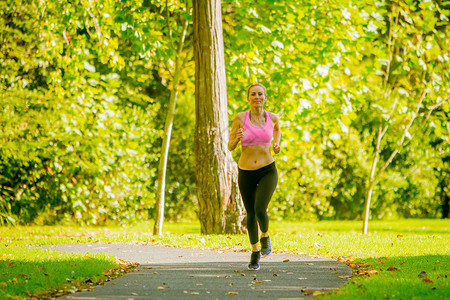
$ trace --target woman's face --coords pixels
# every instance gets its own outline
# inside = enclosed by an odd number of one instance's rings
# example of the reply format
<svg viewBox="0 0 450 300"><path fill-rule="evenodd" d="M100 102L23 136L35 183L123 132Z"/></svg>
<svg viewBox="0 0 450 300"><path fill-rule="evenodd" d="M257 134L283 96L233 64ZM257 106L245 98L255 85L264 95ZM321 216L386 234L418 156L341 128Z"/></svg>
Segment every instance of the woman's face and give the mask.
<svg viewBox="0 0 450 300"><path fill-rule="evenodd" d="M249 102L250 106L261 107L262 107L264 103L267 98L263 87L259 86L255 86L250 89L247 99Z"/></svg>

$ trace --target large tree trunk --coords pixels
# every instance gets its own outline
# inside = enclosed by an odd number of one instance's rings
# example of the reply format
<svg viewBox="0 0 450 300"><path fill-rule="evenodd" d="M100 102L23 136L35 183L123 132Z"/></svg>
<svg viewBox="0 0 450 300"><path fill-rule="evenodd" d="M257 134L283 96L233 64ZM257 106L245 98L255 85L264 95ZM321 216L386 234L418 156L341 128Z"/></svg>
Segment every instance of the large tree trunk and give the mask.
<svg viewBox="0 0 450 300"><path fill-rule="evenodd" d="M199 216L202 234L233 233L239 232L241 225L243 208L238 194L237 181L237 167L227 148L228 132L227 100L222 25L221 4L220 0L194 0L193 4L194 40L194 53L196 66L195 77L196 123L195 142L195 149L197 195L199 206Z"/></svg>

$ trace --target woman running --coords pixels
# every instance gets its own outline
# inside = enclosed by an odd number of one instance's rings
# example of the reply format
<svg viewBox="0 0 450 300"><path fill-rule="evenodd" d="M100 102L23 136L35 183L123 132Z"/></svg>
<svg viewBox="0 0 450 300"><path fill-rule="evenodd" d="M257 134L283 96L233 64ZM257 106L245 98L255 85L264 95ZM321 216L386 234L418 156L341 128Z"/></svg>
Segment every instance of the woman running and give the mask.
<svg viewBox="0 0 450 300"><path fill-rule="evenodd" d="M277 184L278 174L270 149L271 143L273 138L273 150L276 155L280 152L280 144L281 134L279 126L279 116L264 110L264 104L267 99L266 88L261 84L254 84L249 87L247 98L250 107L249 111L239 113L234 117L228 148L232 152L241 141L242 150L238 165L238 182L240 191L247 214L247 228L252 250L250 262L248 266L249 270L260 270L259 262L261 255L266 256L272 253L270 237L268 233L269 225L269 219L267 213L267 208ZM259 228L261 232L261 250L259 249L258 242Z"/></svg>

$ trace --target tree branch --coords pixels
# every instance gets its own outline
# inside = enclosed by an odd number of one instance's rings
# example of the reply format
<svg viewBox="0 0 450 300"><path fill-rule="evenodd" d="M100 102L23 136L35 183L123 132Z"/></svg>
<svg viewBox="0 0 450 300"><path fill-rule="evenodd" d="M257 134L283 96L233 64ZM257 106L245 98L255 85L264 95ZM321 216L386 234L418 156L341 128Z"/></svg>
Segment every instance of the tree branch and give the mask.
<svg viewBox="0 0 450 300"><path fill-rule="evenodd" d="M430 112L431 111L437 108L445 103L450 100L450 97L447 98L441 102L434 105L429 108Z"/></svg>
<svg viewBox="0 0 450 300"><path fill-rule="evenodd" d="M93 20L94 26L96 30L97 36L100 42L101 40L101 30L99 25L98 20L93 13L87 10L87 11L92 18ZM86 29L90 36L92 36L89 30L89 24L85 24L87 25ZM84 2L81 0L82 5L84 6Z"/></svg>
<svg viewBox="0 0 450 300"><path fill-rule="evenodd" d="M170 25L170 21L169 21L170 19L168 7L168 0L166 0L166 16L167 24L169 32L169 42L171 46L173 45L172 32L171 26Z"/></svg>
<svg viewBox="0 0 450 300"><path fill-rule="evenodd" d="M400 149L404 144L404 140L410 128L417 116L423 101L427 93L427 90L424 90L420 99L417 105L417 106L416 110L413 116L407 126L406 126L399 143L397 147L392 153L384 165L380 170L376 176L373 182L376 183L379 179L381 175L392 161L395 156L400 150Z"/></svg>
<svg viewBox="0 0 450 300"><path fill-rule="evenodd" d="M392 27L393 23L392 17L389 18L390 24L389 32L388 45L389 56L388 63L386 68L386 72L384 80L384 87L386 88L389 78L390 68L393 58L393 44L394 46L393 37L393 31ZM397 14L395 21L395 24L397 27L399 18L400 11L398 11ZM392 8L392 12L394 10L395 6L393 6Z"/></svg>
<svg viewBox="0 0 450 300"><path fill-rule="evenodd" d="M425 124L430 118L433 111L442 105L447 101L450 99L450 98L448 98L443 101L432 106L428 109L427 115L425 119L424 119L422 123L422 128ZM441 119L448 120L448 118L438 118L436 119ZM422 116L423 116L423 113L419 115ZM414 133L413 138L415 135Z"/></svg>

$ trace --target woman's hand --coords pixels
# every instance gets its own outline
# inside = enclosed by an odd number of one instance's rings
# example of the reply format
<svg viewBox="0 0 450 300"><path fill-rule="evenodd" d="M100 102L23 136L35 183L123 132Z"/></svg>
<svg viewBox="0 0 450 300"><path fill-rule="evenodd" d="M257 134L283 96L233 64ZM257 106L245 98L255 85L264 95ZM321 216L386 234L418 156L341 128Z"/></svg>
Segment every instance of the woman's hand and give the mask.
<svg viewBox="0 0 450 300"><path fill-rule="evenodd" d="M275 154L278 154L280 152L281 148L279 144L278 143L274 143L273 146L273 150Z"/></svg>
<svg viewBox="0 0 450 300"><path fill-rule="evenodd" d="M242 138L244 137L244 129L241 127L237 129L235 135L236 143L238 143L241 139Z"/></svg>
<svg viewBox="0 0 450 300"><path fill-rule="evenodd" d="M232 151L234 150L240 141L240 140L244 135L244 129L242 128L238 128L234 133L232 130L230 141L229 139L228 148L231 152Z"/></svg>
<svg viewBox="0 0 450 300"><path fill-rule="evenodd" d="M244 135L244 130L242 126L243 121L241 120L242 116L242 112L239 116L239 114L234 118L229 140L228 145L228 150L233 151L236 147Z"/></svg>

